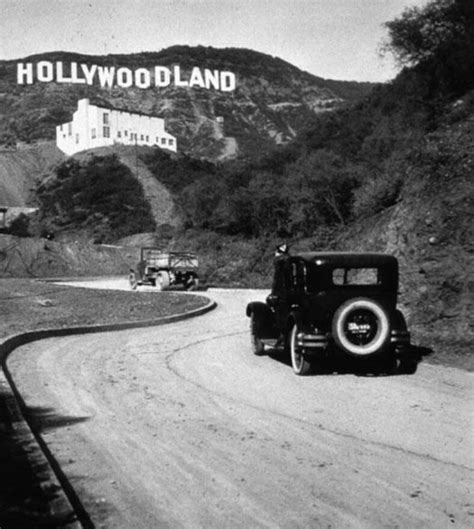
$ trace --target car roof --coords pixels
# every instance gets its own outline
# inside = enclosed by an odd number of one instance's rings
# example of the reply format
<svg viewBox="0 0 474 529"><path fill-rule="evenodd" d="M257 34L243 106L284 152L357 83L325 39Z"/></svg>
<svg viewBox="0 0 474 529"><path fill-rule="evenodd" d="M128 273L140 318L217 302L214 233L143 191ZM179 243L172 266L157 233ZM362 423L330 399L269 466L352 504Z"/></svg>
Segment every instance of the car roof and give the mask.
<svg viewBox="0 0 474 529"><path fill-rule="evenodd" d="M291 257L297 257L317 265L334 265L355 267L397 266L397 258L388 254L373 252L298 252Z"/></svg>

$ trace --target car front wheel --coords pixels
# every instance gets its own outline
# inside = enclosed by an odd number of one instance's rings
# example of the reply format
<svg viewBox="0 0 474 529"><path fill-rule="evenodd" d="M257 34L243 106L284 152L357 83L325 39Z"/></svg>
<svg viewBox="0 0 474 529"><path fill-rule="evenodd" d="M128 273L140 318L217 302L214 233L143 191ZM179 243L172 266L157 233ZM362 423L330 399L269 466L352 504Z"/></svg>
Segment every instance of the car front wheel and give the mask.
<svg viewBox="0 0 474 529"><path fill-rule="evenodd" d="M310 370L311 366L304 354L303 348L298 345L297 341L297 337L299 330L297 324L294 324L291 330L290 337L290 347L291 361L293 370L296 375L303 376L307 374Z"/></svg>

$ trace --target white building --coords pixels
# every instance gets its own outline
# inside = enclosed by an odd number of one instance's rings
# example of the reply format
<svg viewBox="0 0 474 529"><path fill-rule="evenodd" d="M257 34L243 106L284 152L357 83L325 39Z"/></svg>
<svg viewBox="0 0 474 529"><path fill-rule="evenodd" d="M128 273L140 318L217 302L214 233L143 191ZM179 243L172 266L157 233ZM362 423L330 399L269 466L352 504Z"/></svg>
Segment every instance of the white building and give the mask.
<svg viewBox="0 0 474 529"><path fill-rule="evenodd" d="M66 123L56 127L56 142L59 149L69 155L88 149L117 144L158 146L176 152L177 148L176 138L165 131L164 119L143 114L133 113L91 105L88 99L78 100L78 109L74 112L72 122Z"/></svg>

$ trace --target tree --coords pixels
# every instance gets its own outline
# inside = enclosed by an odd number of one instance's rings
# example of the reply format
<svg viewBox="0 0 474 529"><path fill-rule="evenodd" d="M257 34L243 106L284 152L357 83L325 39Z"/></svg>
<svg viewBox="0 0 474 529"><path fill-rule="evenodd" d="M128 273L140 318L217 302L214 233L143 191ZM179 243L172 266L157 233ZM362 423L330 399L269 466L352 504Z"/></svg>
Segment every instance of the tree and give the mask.
<svg viewBox="0 0 474 529"><path fill-rule="evenodd" d="M292 229L304 235L308 235L323 225L345 224L349 219L352 201L352 193L359 179L360 168L346 161L340 156L328 150L320 149L301 158L288 168L288 186L292 191L291 195L292 201L291 205Z"/></svg>
<svg viewBox="0 0 474 529"><path fill-rule="evenodd" d="M385 24L389 31L389 41L384 45L384 50L392 53L401 65L411 66L432 58L452 52L456 49L472 45L472 29L473 15L472 0L433 0L422 8L414 7L406 9L399 18Z"/></svg>

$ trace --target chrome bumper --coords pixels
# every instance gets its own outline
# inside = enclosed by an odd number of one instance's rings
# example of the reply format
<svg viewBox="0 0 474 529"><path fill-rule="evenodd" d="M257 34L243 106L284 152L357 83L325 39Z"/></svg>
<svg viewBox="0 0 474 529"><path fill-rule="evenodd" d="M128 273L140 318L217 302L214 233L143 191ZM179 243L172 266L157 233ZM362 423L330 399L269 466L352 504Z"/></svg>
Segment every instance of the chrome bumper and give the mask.
<svg viewBox="0 0 474 529"><path fill-rule="evenodd" d="M410 334L408 331L404 331L392 330L391 332L390 341L392 344L399 345L403 345L410 344L410 338L411 340Z"/></svg>
<svg viewBox="0 0 474 529"><path fill-rule="evenodd" d="M304 333L300 332L297 336L297 345L304 348L323 349L328 346L328 340L325 335Z"/></svg>

